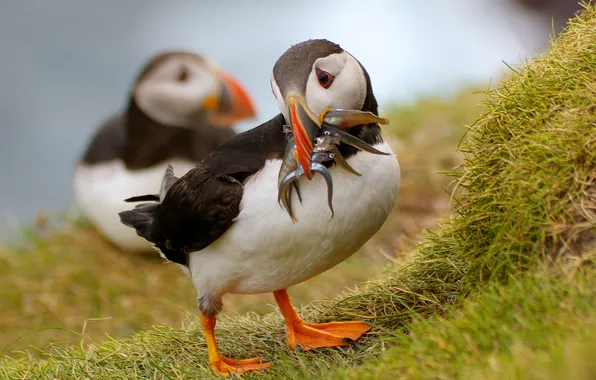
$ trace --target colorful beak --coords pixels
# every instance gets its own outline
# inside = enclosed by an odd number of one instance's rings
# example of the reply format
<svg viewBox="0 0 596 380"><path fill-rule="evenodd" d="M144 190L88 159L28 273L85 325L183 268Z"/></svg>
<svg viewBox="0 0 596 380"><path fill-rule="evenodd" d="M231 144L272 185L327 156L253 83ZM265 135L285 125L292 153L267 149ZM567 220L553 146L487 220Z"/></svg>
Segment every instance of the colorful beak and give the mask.
<svg viewBox="0 0 596 380"><path fill-rule="evenodd" d="M212 117L212 121L217 125L223 127L232 127L234 123L241 120L255 117L256 113L253 101L240 82L226 72L219 70L217 74L221 82L221 90L218 96L209 97L205 100L204 107L206 109L214 110Z"/></svg>
<svg viewBox="0 0 596 380"><path fill-rule="evenodd" d="M313 141L321 125L320 119L309 110L303 97L297 94L291 94L286 97L286 102L289 112L290 124L295 141L296 147L297 162L301 165L305 175L309 180L313 178L311 168L313 148Z"/></svg>

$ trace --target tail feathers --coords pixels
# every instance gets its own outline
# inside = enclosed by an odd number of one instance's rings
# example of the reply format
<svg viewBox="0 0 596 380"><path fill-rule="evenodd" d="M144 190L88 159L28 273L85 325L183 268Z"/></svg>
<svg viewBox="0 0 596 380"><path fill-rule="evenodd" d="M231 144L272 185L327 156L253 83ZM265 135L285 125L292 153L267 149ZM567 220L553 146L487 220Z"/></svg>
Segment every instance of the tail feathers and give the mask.
<svg viewBox="0 0 596 380"><path fill-rule="evenodd" d="M159 195L149 194L148 195L136 196L125 199L124 201L129 203L134 202L138 202L155 201L159 202L161 200L160 199Z"/></svg>
<svg viewBox="0 0 596 380"><path fill-rule="evenodd" d="M136 230L137 235L155 244L153 237L153 224L156 212L160 204L158 203L144 203L136 206L133 210L125 211L119 213L120 219L123 224Z"/></svg>
<svg viewBox="0 0 596 380"><path fill-rule="evenodd" d="M174 171L172 165L168 165L165 172L160 186L160 190L159 194L150 194L138 196L131 197L124 200L126 202L132 203L133 202L144 202L148 201L163 202L166 195L169 190L173 185L173 184L180 179L174 175Z"/></svg>
<svg viewBox="0 0 596 380"><path fill-rule="evenodd" d="M160 188L159 199L160 202L164 202L163 201L167 193L172 186L179 178L174 175L174 171L172 165L168 165L165 172Z"/></svg>
<svg viewBox="0 0 596 380"><path fill-rule="evenodd" d="M175 176L172 165L168 165L162 180L159 194L151 194L132 197L124 200L127 202L141 202L152 201L158 203L143 203L136 206L133 210L125 211L119 213L120 219L123 224L136 230L137 235L154 244L159 244L154 237L154 224L156 213L167 193L172 186L179 178Z"/></svg>

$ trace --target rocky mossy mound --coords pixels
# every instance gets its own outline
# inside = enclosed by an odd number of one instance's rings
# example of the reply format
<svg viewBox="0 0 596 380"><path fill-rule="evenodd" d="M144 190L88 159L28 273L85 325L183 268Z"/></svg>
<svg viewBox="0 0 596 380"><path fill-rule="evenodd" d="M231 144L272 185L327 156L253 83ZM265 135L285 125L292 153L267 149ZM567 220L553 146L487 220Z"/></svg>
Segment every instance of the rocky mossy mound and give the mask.
<svg viewBox="0 0 596 380"><path fill-rule="evenodd" d="M466 154L465 166L454 173L460 192L453 198L457 213L441 224L416 251L413 259L397 270L346 294L341 298L313 305L301 311L305 318L316 321L361 319L375 327L358 345L344 349L302 353L290 352L282 340L284 328L280 315L272 313L260 318L252 315L221 319L216 332L223 354L233 357L265 356L274 362L269 376L283 378L319 377L338 366L346 368L369 361L397 336L402 341L414 332L405 328L414 322L471 309L468 302L494 286L509 287L518 295L528 285L512 285L548 264L563 262L591 270L590 264L596 250L596 7L589 5L552 44L546 53L514 72L495 89L488 92L485 103L486 112L469 130L461 148ZM206 347L199 324L192 318L184 329L161 326L123 340L112 340L96 345L81 341L81 348L52 348L45 360L29 358L5 359L0 363L0 374L13 378L163 378L204 378L212 375L208 367ZM492 291L491 298L499 297L499 291ZM549 311L538 308L535 313Z"/></svg>

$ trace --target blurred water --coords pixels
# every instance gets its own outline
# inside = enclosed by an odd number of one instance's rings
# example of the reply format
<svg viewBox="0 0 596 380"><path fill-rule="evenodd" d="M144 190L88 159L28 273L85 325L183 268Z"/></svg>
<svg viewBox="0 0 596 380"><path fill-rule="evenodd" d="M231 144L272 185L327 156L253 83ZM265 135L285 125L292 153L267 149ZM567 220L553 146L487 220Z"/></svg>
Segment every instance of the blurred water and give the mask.
<svg viewBox="0 0 596 380"><path fill-rule="evenodd" d="M327 38L340 44L358 58L371 74L375 92L381 103L408 101L424 93L448 93L467 83L486 83L505 68L502 61L513 62L534 54L534 50L544 44L550 27L532 16L504 7L498 0L429 0L422 2L406 0L351 1L343 0L284 2L274 0L256 1L176 1L162 2L141 0L84 2L79 0L0 0L0 191L0 236L7 237L15 221L27 222L38 212L64 211L72 202L71 169L98 123L125 105L130 83L146 59L160 49L187 48L204 53L240 79L253 95L259 108L258 121L241 124L238 130L245 130L273 116L277 110L269 85L270 71L275 61L291 44L311 38Z"/></svg>

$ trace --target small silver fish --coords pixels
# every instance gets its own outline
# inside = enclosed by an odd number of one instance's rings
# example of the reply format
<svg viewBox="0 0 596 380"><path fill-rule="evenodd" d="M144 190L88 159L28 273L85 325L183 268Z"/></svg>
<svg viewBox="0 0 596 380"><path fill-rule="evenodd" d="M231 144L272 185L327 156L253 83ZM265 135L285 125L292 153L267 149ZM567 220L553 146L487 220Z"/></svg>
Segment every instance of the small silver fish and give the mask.
<svg viewBox="0 0 596 380"><path fill-rule="evenodd" d="M284 176L279 186L278 195L278 202L281 203L288 213L293 223L297 223L297 220L293 213L291 205L291 185L296 184L296 182L304 173L303 168L299 165L296 169ZM334 211L332 203L333 191L333 183L332 178L326 167L320 163L326 161L333 159L333 154L326 152L315 152L312 157L311 170L322 175L326 181L328 192L328 205L331 211L331 216L334 217Z"/></svg>
<svg viewBox="0 0 596 380"><path fill-rule="evenodd" d="M326 182L328 190L328 203L333 218L334 212L332 203L333 191L333 183L332 178L328 170L321 162L334 161L338 166L358 176L362 175L351 167L342 155L339 149L339 144L343 143L373 154L388 155L390 154L378 150L357 137L341 129L360 124L375 122L387 125L388 120L380 118L369 112L346 110L331 110L326 112L320 134L315 137L310 169L322 175ZM298 185L298 179L304 175L304 170L298 163L296 146L294 136L290 136L285 147L282 164L278 176L278 201L285 208L293 222L298 222L292 211L291 203L292 189L296 190L300 203L302 199Z"/></svg>
<svg viewBox="0 0 596 380"><path fill-rule="evenodd" d="M374 154L383 155L390 155L390 153L386 153L378 150L373 147L369 144L365 142L357 137L347 132L335 127L328 125L324 125L322 128L322 132L323 136L331 136L335 134L339 135L340 140L341 142L354 147L361 150Z"/></svg>
<svg viewBox="0 0 596 380"><path fill-rule="evenodd" d="M373 123L376 123L384 125L389 124L389 120L373 114L372 112L356 110L330 109L324 115L322 119L322 123L342 129L347 129L357 125Z"/></svg>

